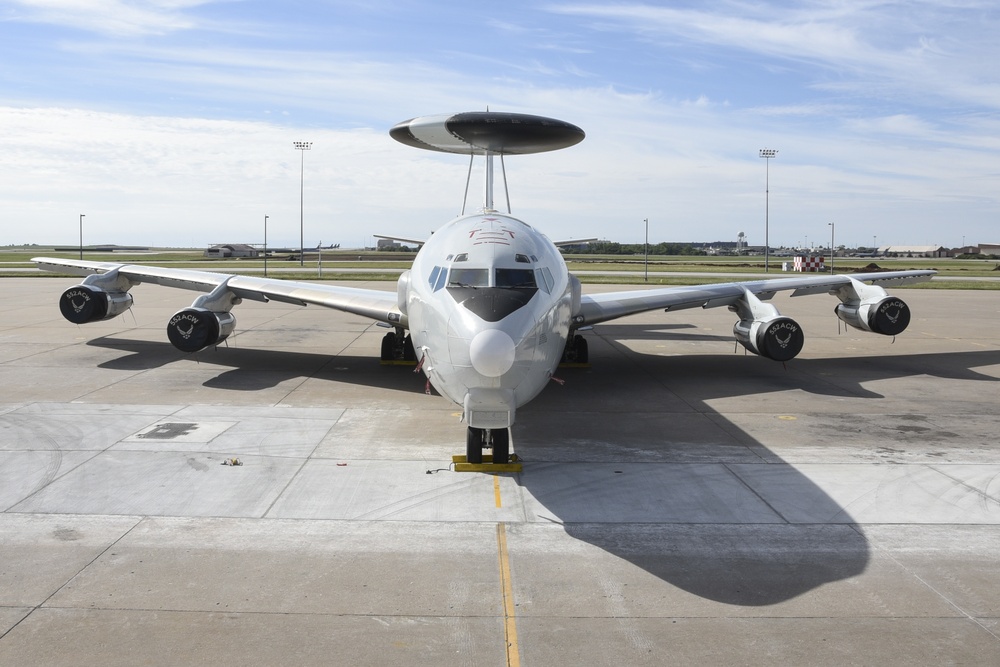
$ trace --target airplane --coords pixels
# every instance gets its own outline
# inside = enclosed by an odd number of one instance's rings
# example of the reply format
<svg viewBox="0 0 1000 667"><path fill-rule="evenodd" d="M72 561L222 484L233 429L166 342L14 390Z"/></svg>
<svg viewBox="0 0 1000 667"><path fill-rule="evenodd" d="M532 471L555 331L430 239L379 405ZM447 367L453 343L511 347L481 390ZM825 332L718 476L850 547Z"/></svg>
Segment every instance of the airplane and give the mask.
<svg viewBox="0 0 1000 667"><path fill-rule="evenodd" d="M182 352L195 353L225 340L237 326L232 310L245 299L327 307L363 316L391 329L382 340L381 359L413 361L439 393L460 406L467 431L466 458L469 463L482 463L484 449L491 449L493 463L506 463L510 456L510 432L518 408L532 400L548 385L561 362L587 362L588 344L581 331L616 318L659 309L670 313L689 308L727 307L739 317L732 330L736 341L751 353L780 362L791 361L801 350L805 340L802 328L767 302L777 291L791 291L792 296L826 293L839 297L835 316L856 329L894 337L905 330L911 317L907 303L887 293L878 283L904 284L929 279L935 271L904 271L814 276L583 294L580 281L569 272L557 245L537 229L510 214L509 198L506 214L493 208L494 157L529 154L568 148L585 139L583 130L568 122L528 114L489 111L421 116L397 124L389 132L394 139L412 147L470 156L470 176L475 157L485 157L485 203L476 213L458 215L423 241L410 269L400 274L395 291L379 290L171 268L39 257L32 260L40 269L86 276L82 282L65 290L58 302L65 319L76 324L108 320L134 306L130 288L142 282L202 292L190 306L174 314L167 323L167 339Z"/></svg>

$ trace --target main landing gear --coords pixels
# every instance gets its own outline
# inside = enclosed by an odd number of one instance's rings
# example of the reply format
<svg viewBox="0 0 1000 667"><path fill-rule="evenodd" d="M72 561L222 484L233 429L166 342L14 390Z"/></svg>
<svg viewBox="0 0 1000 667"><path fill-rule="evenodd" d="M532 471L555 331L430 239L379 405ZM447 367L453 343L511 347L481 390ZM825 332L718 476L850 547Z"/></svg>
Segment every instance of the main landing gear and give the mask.
<svg viewBox="0 0 1000 667"><path fill-rule="evenodd" d="M403 329L396 329L395 331L386 333L381 342L381 352L380 359L383 364L395 364L397 363L408 364L416 363L416 356L411 337L405 334Z"/></svg>
<svg viewBox="0 0 1000 667"><path fill-rule="evenodd" d="M506 464L510 457L510 433L508 428L496 429L487 429L468 427L467 432L467 443L466 462L472 464L481 464L483 460L483 448L492 448L492 461L496 464Z"/></svg>
<svg viewBox="0 0 1000 667"><path fill-rule="evenodd" d="M589 352L587 340L581 335L577 334L570 337L567 341L560 364L563 365L584 365L589 363Z"/></svg>

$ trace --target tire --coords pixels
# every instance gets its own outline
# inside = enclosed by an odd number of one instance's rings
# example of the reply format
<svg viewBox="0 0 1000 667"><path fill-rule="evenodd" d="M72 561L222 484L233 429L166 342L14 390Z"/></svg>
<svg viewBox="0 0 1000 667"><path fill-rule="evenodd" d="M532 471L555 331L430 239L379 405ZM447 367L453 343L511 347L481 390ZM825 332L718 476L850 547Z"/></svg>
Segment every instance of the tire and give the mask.
<svg viewBox="0 0 1000 667"><path fill-rule="evenodd" d="M505 428L503 429L493 429L490 431L492 443L492 447L493 463L505 464L509 462L510 454L510 430Z"/></svg>
<svg viewBox="0 0 1000 667"><path fill-rule="evenodd" d="M383 338L381 344L381 355L380 357L382 361L393 361L394 333L387 333Z"/></svg>
<svg viewBox="0 0 1000 667"><path fill-rule="evenodd" d="M483 429L468 427L467 432L467 448L466 459L467 463L476 464L481 464L483 459L484 431Z"/></svg>
<svg viewBox="0 0 1000 667"><path fill-rule="evenodd" d="M574 340L574 342L576 349L576 359L577 363L585 364L589 363L589 348L587 340L582 335L577 335Z"/></svg>

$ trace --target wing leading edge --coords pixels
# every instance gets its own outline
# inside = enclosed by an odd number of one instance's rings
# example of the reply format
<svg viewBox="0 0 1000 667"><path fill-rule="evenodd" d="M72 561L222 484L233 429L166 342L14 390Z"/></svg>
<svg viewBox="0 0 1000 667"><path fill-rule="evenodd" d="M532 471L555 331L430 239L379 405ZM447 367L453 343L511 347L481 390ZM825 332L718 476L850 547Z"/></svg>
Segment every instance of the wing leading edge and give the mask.
<svg viewBox="0 0 1000 667"><path fill-rule="evenodd" d="M406 316L399 311L397 293L387 291L217 273L194 270L121 264L117 263L59 259L39 257L32 259L40 269L84 276L96 274L114 274L131 285L146 283L207 293L211 293L223 285L237 298L266 302L275 301L303 306L317 305L355 314L400 327L407 327Z"/></svg>
<svg viewBox="0 0 1000 667"><path fill-rule="evenodd" d="M792 296L825 293L836 294L843 289L852 289L856 283L886 283L900 285L929 280L936 272L931 270L814 276L690 286L667 287L658 289L625 291L581 296L581 305L574 322L577 327L604 322L628 315L660 309L671 311L698 307L705 308L737 305L748 292L759 299L768 300L780 291L792 291Z"/></svg>

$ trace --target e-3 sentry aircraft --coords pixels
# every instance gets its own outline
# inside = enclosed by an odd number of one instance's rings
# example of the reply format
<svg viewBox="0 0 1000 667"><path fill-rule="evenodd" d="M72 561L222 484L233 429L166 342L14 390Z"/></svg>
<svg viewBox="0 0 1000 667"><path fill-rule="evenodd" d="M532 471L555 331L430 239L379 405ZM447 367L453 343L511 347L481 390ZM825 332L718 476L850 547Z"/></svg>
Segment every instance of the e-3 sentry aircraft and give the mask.
<svg viewBox="0 0 1000 667"><path fill-rule="evenodd" d="M801 327L766 301L779 291L792 291L792 296L827 293L837 296L836 316L856 329L891 336L901 333L911 320L908 306L875 283L906 283L929 279L933 270L815 276L639 290L585 295L578 279L569 273L557 245L538 230L509 214L496 211L493 205L493 156L528 154L566 148L583 141L584 131L568 122L530 115L491 111L419 117L398 124L389 131L394 139L414 147L470 156L470 174L475 156L485 156L485 201L481 211L452 219L424 241L410 269L400 276L395 292L191 270L35 257L40 269L85 275L83 282L64 291L58 303L66 320L79 324L110 319L133 307L130 288L142 282L203 292L189 307L176 313L167 324L168 339L181 351L193 353L224 341L235 329L234 307L246 299L328 307L367 317L392 329L382 340L382 360L414 360L436 390L462 407L467 430L467 461L481 463L484 449L492 448L494 463L509 460L510 432L518 408L541 393L562 361L587 361L587 343L579 331L614 318L659 309L670 312L690 308L727 307L739 317L733 328L736 340L752 353L783 363L797 356L805 341Z"/></svg>

